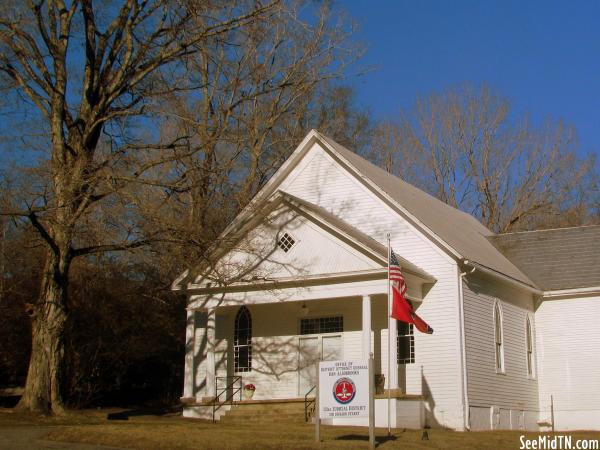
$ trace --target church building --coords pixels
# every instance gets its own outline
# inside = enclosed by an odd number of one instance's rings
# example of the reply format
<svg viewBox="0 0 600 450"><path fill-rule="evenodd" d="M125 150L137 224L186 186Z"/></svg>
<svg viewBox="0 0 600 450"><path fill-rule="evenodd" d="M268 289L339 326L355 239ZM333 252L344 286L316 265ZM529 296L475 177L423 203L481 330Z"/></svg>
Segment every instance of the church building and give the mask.
<svg viewBox="0 0 600 450"><path fill-rule="evenodd" d="M375 405L375 425L412 428L443 427L459 430L517 429L530 430L600 429L600 225L496 235L467 213L455 209L381 169L313 129L219 239L209 261L188 270L173 282L172 288L188 296L184 393L184 416L220 420L245 405L296 405L306 413L298 420L310 420L319 360L364 360L373 352L377 390ZM419 333L412 325L388 319L388 238L404 274L408 299L418 314L435 330L433 334ZM367 425L366 419L331 419L333 425ZM246 384L255 387L251 400L241 395Z"/></svg>

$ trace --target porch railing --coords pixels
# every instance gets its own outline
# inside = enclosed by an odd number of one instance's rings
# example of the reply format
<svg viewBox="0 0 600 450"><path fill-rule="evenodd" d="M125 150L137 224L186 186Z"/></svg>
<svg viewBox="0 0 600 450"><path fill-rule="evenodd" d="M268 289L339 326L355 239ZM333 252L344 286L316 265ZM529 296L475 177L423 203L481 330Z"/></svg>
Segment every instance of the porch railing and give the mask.
<svg viewBox="0 0 600 450"><path fill-rule="evenodd" d="M308 422L310 418L311 418L315 411L316 403L316 396L310 397L311 393L316 390L316 385L311 387L305 395L304 402L305 422Z"/></svg>
<svg viewBox="0 0 600 450"><path fill-rule="evenodd" d="M223 406L228 404L232 405L236 394L239 392L241 401L242 397L242 380L241 376L229 376L227 377L215 377L216 394L213 403L212 421L215 422L216 416L216 412ZM221 387L219 387L219 382L221 382ZM239 386L235 387L238 382ZM224 398L222 399L223 394Z"/></svg>

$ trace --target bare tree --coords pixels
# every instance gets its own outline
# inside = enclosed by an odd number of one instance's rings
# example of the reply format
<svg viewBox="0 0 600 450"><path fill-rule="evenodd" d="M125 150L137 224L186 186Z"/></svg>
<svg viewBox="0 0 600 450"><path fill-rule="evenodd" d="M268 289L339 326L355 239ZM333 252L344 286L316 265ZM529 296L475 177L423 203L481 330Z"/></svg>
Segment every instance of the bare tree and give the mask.
<svg viewBox="0 0 600 450"><path fill-rule="evenodd" d="M153 158L144 168L142 180L150 186L163 185L166 191L154 191L152 201L156 208L144 208L154 215L147 218L147 225L156 229L169 226L171 238L187 245L179 248L183 254L180 261L199 263L224 227L264 184L311 128L316 126L354 143L368 126L368 115L355 109L351 89L340 86L337 81L343 76L348 63L354 61L361 53L347 41L352 31L338 11L332 12L326 2L321 5L301 2L281 4L272 12L267 23L258 23L212 39L211 43L187 60L188 73L202 87L192 95L173 95L156 108L160 115L169 118L161 124L162 139L167 143L179 138L178 145L170 149L171 163L156 165Z"/></svg>
<svg viewBox="0 0 600 450"><path fill-rule="evenodd" d="M477 90L469 86L453 89L419 100L412 111L402 113L398 121L385 123L379 126L368 156L391 172L424 189L446 203L475 215L489 228L497 233L572 222L576 216L583 221L592 199L585 195L595 165L592 157L581 157L577 151L577 141L574 129L560 123L547 123L541 127L534 127L526 119L516 120L511 114L508 101L491 93L487 86Z"/></svg>
<svg viewBox="0 0 600 450"><path fill-rule="evenodd" d="M249 26L264 19L275 5L241 1L233 5L229 2L125 1L105 4L103 8L88 0L41 0L14 9L4 8L0 20L0 70L4 82L8 83L30 104L37 109L40 120L49 133L47 157L41 165L37 174L41 182L30 187L31 195L24 193L1 206L3 214L22 218L30 222L46 243L47 253L39 297L33 311L31 358L25 391L20 403L21 408L59 413L64 411L60 387L64 348L63 335L68 313L67 291L71 264L74 258L99 252L127 249L143 245L145 240L122 230L113 233L121 239L90 242L86 240L87 225L94 219L93 207L111 202L110 198L126 186L126 177L113 177L114 171L137 173L132 165L131 154L144 148L128 145L133 118L143 113L149 100L175 88L163 82L179 72L177 63L203 48L207 41L234 29ZM110 137L103 146L103 132Z"/></svg>

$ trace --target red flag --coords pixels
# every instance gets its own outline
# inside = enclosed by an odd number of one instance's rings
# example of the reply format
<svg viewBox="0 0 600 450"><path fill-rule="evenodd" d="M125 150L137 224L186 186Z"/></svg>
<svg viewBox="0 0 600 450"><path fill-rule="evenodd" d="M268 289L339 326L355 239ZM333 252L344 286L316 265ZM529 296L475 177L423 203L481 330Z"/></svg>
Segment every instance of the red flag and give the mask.
<svg viewBox="0 0 600 450"><path fill-rule="evenodd" d="M422 333L433 334L433 329L416 314L412 306L405 297L407 289L398 260L394 252L390 248L389 279L391 283L393 296L392 303L392 310L391 317L404 322L412 324Z"/></svg>

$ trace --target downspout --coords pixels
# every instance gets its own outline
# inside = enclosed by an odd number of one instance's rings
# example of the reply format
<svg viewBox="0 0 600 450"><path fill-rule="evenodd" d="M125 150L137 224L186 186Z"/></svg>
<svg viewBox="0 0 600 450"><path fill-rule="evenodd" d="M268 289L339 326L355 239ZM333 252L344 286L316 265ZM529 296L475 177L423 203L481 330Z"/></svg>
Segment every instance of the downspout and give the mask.
<svg viewBox="0 0 600 450"><path fill-rule="evenodd" d="M474 266L470 272L460 272L460 269L457 264L457 270L459 274L458 279L459 301L458 299L459 307L460 329L461 341L460 339L461 349L462 370L463 374L462 380L463 402L464 412L463 410L464 426L465 430L470 431L470 411L467 384L466 350L465 337L464 312L464 302L463 285L464 277L468 274L472 274L476 269Z"/></svg>

